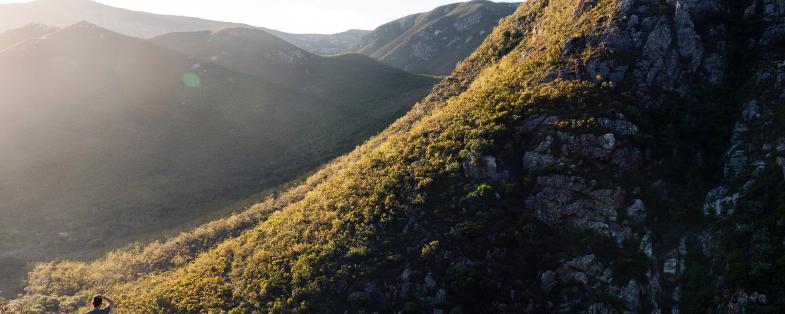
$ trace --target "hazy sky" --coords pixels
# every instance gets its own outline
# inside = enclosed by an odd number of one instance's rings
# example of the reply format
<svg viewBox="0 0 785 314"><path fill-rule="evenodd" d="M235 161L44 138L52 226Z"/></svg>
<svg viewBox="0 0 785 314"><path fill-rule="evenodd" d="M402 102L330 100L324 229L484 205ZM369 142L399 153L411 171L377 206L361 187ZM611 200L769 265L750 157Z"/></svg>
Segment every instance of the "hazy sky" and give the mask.
<svg viewBox="0 0 785 314"><path fill-rule="evenodd" d="M98 2L118 7L155 13L191 16L209 19L243 23L296 33L333 33L353 29L373 29L386 22L414 13L429 11L438 6L463 0L98 0ZM22 0L0 0L0 3L29 2Z"/></svg>

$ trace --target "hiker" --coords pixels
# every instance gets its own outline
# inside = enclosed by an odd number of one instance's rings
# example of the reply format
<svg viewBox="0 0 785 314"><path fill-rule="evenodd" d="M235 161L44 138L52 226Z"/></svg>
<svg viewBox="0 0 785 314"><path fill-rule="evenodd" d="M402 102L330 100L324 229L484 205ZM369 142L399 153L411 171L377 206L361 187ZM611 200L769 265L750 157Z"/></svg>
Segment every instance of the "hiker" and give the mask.
<svg viewBox="0 0 785 314"><path fill-rule="evenodd" d="M102 294L97 294L92 299L93 309L85 314L109 314L112 309L114 305L114 301ZM101 308L103 301L107 301L108 305L102 308Z"/></svg>

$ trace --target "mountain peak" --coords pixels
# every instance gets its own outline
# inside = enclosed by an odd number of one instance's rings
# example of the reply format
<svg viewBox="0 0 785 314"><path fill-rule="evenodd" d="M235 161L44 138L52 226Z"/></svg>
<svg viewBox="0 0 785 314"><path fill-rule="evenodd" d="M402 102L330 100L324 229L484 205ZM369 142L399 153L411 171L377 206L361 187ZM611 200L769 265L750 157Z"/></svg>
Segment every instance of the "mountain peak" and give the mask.
<svg viewBox="0 0 785 314"><path fill-rule="evenodd" d="M90 22L86 21L81 21L65 27L60 30L59 33L99 33L105 35L121 35L119 34ZM72 1L70 0L64 0L67 1Z"/></svg>
<svg viewBox="0 0 785 314"><path fill-rule="evenodd" d="M40 23L32 22L28 24L27 24L19 29L48 29L53 28L53 27Z"/></svg>
<svg viewBox="0 0 785 314"><path fill-rule="evenodd" d="M30 23L20 28L4 31L6 32L0 32L0 51L1 51L26 41L41 37L51 33L56 32L58 28L36 23Z"/></svg>
<svg viewBox="0 0 785 314"><path fill-rule="evenodd" d="M59 28L39 23L30 23L21 27L13 29L8 30L5 32L0 32L0 34L17 33L38 34L49 33L57 30Z"/></svg>
<svg viewBox="0 0 785 314"><path fill-rule="evenodd" d="M78 22L67 28L73 28L92 29L102 29L102 28L95 24L85 20L83 20ZM70 0L65 0L68 1L72 1Z"/></svg>

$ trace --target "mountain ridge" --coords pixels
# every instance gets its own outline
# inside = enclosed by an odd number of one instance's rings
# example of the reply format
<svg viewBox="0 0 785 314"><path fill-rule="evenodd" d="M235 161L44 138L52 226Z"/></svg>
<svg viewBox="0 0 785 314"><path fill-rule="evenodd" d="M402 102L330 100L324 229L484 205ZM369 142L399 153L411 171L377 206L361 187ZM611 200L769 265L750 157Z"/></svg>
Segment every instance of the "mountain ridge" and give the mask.
<svg viewBox="0 0 785 314"><path fill-rule="evenodd" d="M40 37L49 33L53 32L58 29L56 28L40 24L32 23L21 28L0 33L0 51L7 49L14 45L29 39Z"/></svg>
<svg viewBox="0 0 785 314"><path fill-rule="evenodd" d="M284 39L297 46L317 55L332 55L349 52L352 52L354 47L367 35L372 31L354 29L342 32L327 35L323 34L294 34L268 29L270 33Z"/></svg>
<svg viewBox="0 0 785 314"><path fill-rule="evenodd" d="M369 55L385 63L411 72L438 75L448 75L457 63L467 57L478 46L497 24L500 19L512 13L519 3L499 3L483 0L476 0L445 5L428 12L410 15L383 25L364 37L362 42L354 48L358 52Z"/></svg>
<svg viewBox="0 0 785 314"><path fill-rule="evenodd" d="M262 27L258 27L240 23L210 20L185 16L156 14L113 7L90 0L38 0L28 3L20 3L0 4L0 32L20 28L31 23L38 23L55 27L63 27L74 24L80 21L87 21L111 30L138 38L149 38L168 33L213 30L236 27L261 29L299 45L314 53L327 54L346 52L357 42L364 32L355 30L329 35L292 34Z"/></svg>

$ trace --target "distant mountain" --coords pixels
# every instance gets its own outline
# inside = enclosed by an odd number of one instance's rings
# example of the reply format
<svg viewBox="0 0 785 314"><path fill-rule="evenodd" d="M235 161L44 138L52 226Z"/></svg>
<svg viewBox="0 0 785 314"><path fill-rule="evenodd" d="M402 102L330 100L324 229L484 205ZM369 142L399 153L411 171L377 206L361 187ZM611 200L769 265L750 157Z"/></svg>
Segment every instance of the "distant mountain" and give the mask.
<svg viewBox="0 0 785 314"><path fill-rule="evenodd" d="M483 41L497 25L500 19L513 13L519 4L515 3L497 3L481 0L444 5L430 12L411 15L383 25L364 37L362 41L354 50L370 56L387 64L415 73L439 75L447 75L452 71L456 64L471 54Z"/></svg>
<svg viewBox="0 0 785 314"><path fill-rule="evenodd" d="M142 38L147 38L166 33L175 32L218 29L241 26L241 24L221 22L188 17L163 15L140 12L117 8L88 0L38 0L27 3L0 4L0 31L19 28L31 23L38 23L51 26L62 27L68 26L81 21L86 21L99 26L125 35Z"/></svg>
<svg viewBox="0 0 785 314"><path fill-rule="evenodd" d="M57 27L50 27L45 25L33 23L21 28L7 31L0 33L0 51L1 51L29 39L37 38L50 33L57 31Z"/></svg>
<svg viewBox="0 0 785 314"><path fill-rule="evenodd" d="M406 89L409 84L401 80L413 80L421 82L431 80L423 77L411 75L401 70L388 66L361 54L353 53L325 57L312 54L262 30L243 28L233 28L217 31L210 31L167 34L151 39L152 42L193 57L212 62L228 69L248 74L319 98L337 103L351 103L360 100L394 98Z"/></svg>
<svg viewBox="0 0 785 314"><path fill-rule="evenodd" d="M485 1L473 1L444 6L427 13L415 14L384 25L373 31L353 30L335 34L293 34L271 29L238 23L216 21L180 16L162 15L116 8L89 0L37 0L30 3L0 4L0 32L20 28L33 23L63 28L83 20L115 32L139 38L149 38L176 32L213 31L228 28L255 28L263 30L309 52L320 55L332 55L349 52L360 52L395 67L416 73L444 75L450 72L455 65L479 45L501 18L512 13L517 4Z"/></svg>
<svg viewBox="0 0 785 314"><path fill-rule="evenodd" d="M228 28L216 31L183 32L166 34L150 39L150 41L161 46L178 51L189 56L212 62L233 70L256 76L275 83L298 88L308 85L298 83L304 80L310 81L311 72L323 58L309 53L263 30L244 28Z"/></svg>
<svg viewBox="0 0 785 314"><path fill-rule="evenodd" d="M0 53L0 162L0 265L6 255L26 261L96 252L127 243L128 239L173 230L219 213L220 208L294 178L357 145L390 123L431 89L434 80L393 69L365 56L351 55L328 58L314 56L261 31L234 29L202 34L202 39L218 38L213 43L231 53L214 60L192 57L144 40L121 35L84 22L16 44ZM311 80L311 89L294 88L296 82L273 81L265 69L301 71L303 80L311 73L338 68L342 64L334 81L369 89L330 92L331 85L319 85L320 80ZM236 72L247 64L253 50L236 45L247 43L247 47L263 49L266 41L277 48L277 59L255 59L258 67ZM264 63L279 63L266 68Z"/></svg>
<svg viewBox="0 0 785 314"><path fill-rule="evenodd" d="M208 20L196 18L180 16L163 15L134 11L113 7L89 0L39 0L27 3L0 4L0 31L20 28L31 23L36 23L59 27L64 27L82 21L86 21L116 32L130 36L141 38L149 38L168 33L200 31L239 27L251 28L256 27L243 24ZM261 28L313 53L328 55L347 52L359 43L361 39L369 31L353 30L332 35L292 34L265 28Z"/></svg>
<svg viewBox="0 0 785 314"><path fill-rule="evenodd" d="M349 52L359 44L365 36L371 33L371 31L365 30L351 30L339 33L326 35L324 34L291 34L273 30L265 29L270 33L283 39L301 48L313 53L321 55L331 55Z"/></svg>

